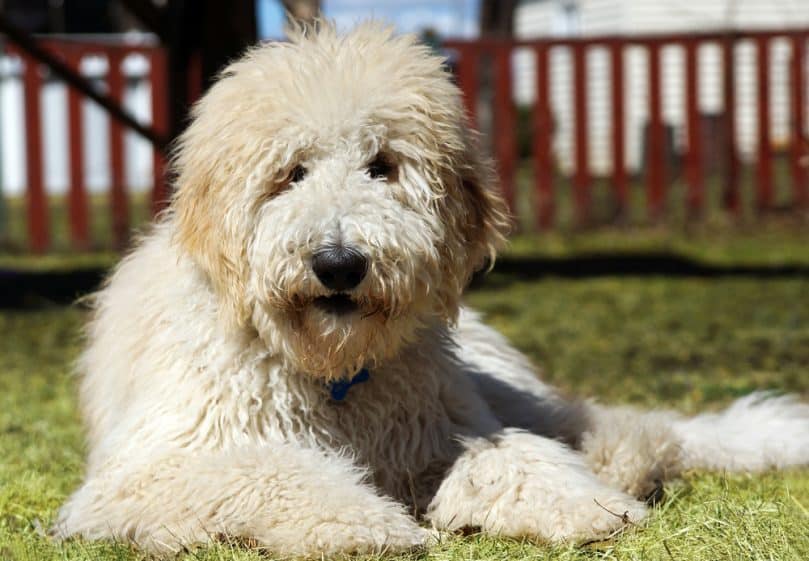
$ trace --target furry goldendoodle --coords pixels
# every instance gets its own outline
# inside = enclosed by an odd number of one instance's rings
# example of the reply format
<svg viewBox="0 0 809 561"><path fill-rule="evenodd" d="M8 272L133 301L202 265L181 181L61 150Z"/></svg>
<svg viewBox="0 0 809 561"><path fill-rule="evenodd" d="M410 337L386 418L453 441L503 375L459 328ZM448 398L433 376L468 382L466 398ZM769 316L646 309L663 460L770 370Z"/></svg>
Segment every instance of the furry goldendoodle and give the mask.
<svg viewBox="0 0 809 561"><path fill-rule="evenodd" d="M645 499L684 468L755 470L809 463L809 406L790 398L747 397L720 414L685 418L669 412L646 412L567 400L537 379L527 360L459 303L463 287L502 242L508 218L492 188L493 178L464 119L460 97L441 60L408 36L398 37L377 24L364 24L342 37L328 24L315 34L300 30L290 43L259 46L231 65L195 108L195 118L179 143L175 164L178 175L173 207L95 295L95 315L80 364L82 407L90 438L85 481L62 508L54 530L58 535L129 540L150 550L169 551L223 537L245 538L284 555L407 549L427 543L435 532L475 526L488 533L556 540L585 540L603 536L646 515Z"/></svg>

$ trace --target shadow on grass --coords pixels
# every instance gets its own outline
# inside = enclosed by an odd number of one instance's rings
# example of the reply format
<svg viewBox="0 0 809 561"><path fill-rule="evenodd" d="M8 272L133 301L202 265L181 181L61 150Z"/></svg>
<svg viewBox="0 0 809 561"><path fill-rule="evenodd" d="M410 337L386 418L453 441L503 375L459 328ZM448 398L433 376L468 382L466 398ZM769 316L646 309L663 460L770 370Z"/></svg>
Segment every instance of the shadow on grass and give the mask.
<svg viewBox="0 0 809 561"><path fill-rule="evenodd" d="M618 254L579 254L573 257L513 257L509 256L498 258L493 271L499 277L521 280L533 280L546 277L581 278L612 276L657 276L680 277L703 277L710 278L740 276L758 278L768 278L809 277L809 265L800 264L744 265L708 263L699 260L667 252L622 252ZM477 274L473 282L473 287L478 286L485 275Z"/></svg>
<svg viewBox="0 0 809 561"><path fill-rule="evenodd" d="M0 309L19 309L40 308L55 305L71 304L81 297L93 291L99 286L106 273L106 268L85 268L65 271L25 271L0 269Z"/></svg>
<svg viewBox="0 0 809 561"><path fill-rule="evenodd" d="M611 276L640 276L703 277L802 278L809 278L809 265L797 264L775 265L732 265L712 264L670 253L639 252L622 254L581 254L571 257L503 257L498 259L491 275L478 273L473 280L470 288L506 286L514 281L539 279L544 277L585 278ZM105 267L88 267L71 270L37 271L0 269L0 309L25 309L70 304L99 287L107 271Z"/></svg>

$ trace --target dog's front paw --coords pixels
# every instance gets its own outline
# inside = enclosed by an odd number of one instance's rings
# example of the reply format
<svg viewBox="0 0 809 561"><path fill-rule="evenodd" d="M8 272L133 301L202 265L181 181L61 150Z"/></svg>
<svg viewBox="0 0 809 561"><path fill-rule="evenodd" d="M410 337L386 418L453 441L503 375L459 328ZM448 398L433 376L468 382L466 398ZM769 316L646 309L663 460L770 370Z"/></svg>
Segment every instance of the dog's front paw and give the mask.
<svg viewBox="0 0 809 561"><path fill-rule="evenodd" d="M549 511L535 514L532 522L540 536L552 541L563 542L587 541L606 538L614 533L642 521L648 514L646 506L642 503L625 494L609 490L592 495L586 494L571 497L560 497L554 504L548 505Z"/></svg>
<svg viewBox="0 0 809 561"><path fill-rule="evenodd" d="M412 519L403 515L399 520L357 520L355 524L337 521L324 523L313 528L303 552L321 554L356 553L373 553L413 551L425 547L435 539L431 531L421 527Z"/></svg>
<svg viewBox="0 0 809 561"><path fill-rule="evenodd" d="M438 528L452 531L465 527L476 527L488 533L516 537L529 537L557 541L583 541L602 538L621 528L638 522L646 516L646 506L623 492L606 485L584 466L582 457L557 442L518 432L506 432L501 438L489 443L475 442L456 464L437 492L428 510L428 516Z"/></svg>
<svg viewBox="0 0 809 561"><path fill-rule="evenodd" d="M437 502L429 514L431 520L440 528L455 530L466 527L475 527L492 534L513 537L539 538L555 542L576 542L604 538L621 529L637 523L646 517L647 510L644 504L621 492L604 487L590 492L561 493L534 481L515 485L490 502L484 494L466 497L460 500L449 500Z"/></svg>
<svg viewBox="0 0 809 561"><path fill-rule="evenodd" d="M436 541L434 533L430 530L421 527L413 521L409 519L400 524L390 525L370 529L374 537L373 544L373 550L377 552L383 551L387 552L396 551L410 551L423 548Z"/></svg>

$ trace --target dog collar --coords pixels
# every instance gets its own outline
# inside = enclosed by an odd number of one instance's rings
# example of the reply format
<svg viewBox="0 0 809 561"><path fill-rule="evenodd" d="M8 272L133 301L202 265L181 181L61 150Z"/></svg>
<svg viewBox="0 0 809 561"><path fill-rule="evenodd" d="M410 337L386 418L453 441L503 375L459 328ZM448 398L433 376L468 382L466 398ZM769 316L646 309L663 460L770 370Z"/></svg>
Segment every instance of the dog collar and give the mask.
<svg viewBox="0 0 809 561"><path fill-rule="evenodd" d="M344 379L334 380L328 383L328 386L331 398L336 401L343 401L347 396L349 389L354 385L366 382L370 379L370 373L366 368L362 368L350 379Z"/></svg>

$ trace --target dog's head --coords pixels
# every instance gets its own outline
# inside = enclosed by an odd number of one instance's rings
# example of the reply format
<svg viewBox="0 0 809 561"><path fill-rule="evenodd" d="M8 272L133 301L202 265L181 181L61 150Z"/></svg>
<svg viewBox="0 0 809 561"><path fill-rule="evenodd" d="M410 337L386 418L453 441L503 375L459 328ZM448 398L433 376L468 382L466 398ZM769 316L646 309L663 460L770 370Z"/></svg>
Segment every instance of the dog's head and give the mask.
<svg viewBox="0 0 809 561"><path fill-rule="evenodd" d="M204 271L220 299L225 321L234 326L254 328L268 345L305 372L324 377L341 377L394 354L424 323L454 320L462 291L473 272L492 256L507 226L505 208L492 189L493 173L479 154L464 117L459 93L441 59L409 36L394 36L390 29L369 22L342 36L327 24L316 32L301 30L288 42L257 47L229 66L195 108L194 119L179 143L175 163L179 177L172 215L177 241Z"/></svg>

